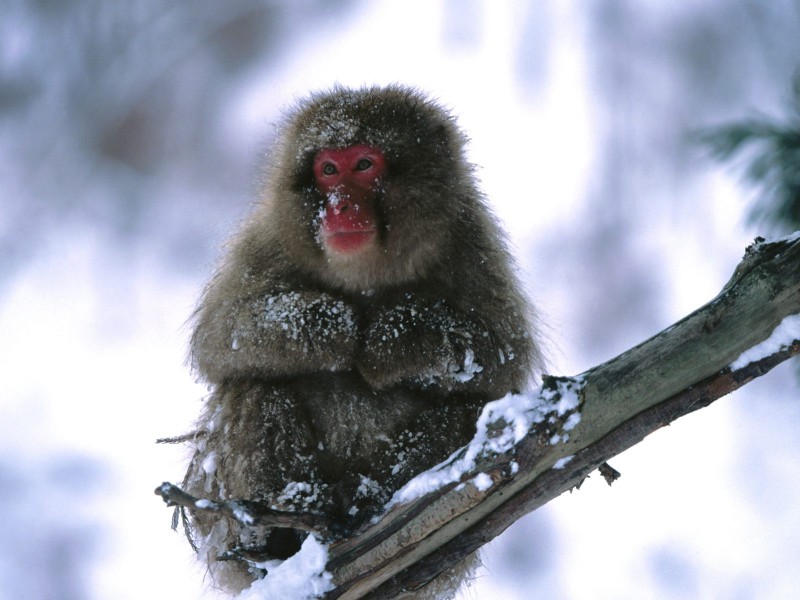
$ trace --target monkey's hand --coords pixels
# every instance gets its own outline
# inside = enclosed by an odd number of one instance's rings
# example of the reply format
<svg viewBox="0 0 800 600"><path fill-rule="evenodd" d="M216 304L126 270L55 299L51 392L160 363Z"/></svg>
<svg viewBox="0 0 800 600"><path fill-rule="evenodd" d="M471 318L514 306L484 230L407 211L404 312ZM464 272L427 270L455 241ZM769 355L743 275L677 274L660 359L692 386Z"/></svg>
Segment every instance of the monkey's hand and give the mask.
<svg viewBox="0 0 800 600"><path fill-rule="evenodd" d="M357 365L363 377L374 389L383 389L398 384L409 385L415 387L445 391L459 390L471 385L484 368L476 360L476 343L480 344L479 338L484 335L477 324L464 319L460 319L441 302L429 304L407 296L402 305L384 309L368 327Z"/></svg>
<svg viewBox="0 0 800 600"><path fill-rule="evenodd" d="M269 355L269 361L278 371L291 371L300 364L303 371L341 370L351 368L356 348L357 330L355 317L352 308L344 302L324 293L290 291L268 296L262 301L256 320L255 336Z"/></svg>
<svg viewBox="0 0 800 600"><path fill-rule="evenodd" d="M330 370L334 371L353 369L357 343L357 325L352 307L342 301L327 294L311 291L281 291L268 295L250 299L230 309L226 326L198 330L193 341L193 358L200 371L211 381L219 381L227 377L246 375L265 377L279 377Z"/></svg>

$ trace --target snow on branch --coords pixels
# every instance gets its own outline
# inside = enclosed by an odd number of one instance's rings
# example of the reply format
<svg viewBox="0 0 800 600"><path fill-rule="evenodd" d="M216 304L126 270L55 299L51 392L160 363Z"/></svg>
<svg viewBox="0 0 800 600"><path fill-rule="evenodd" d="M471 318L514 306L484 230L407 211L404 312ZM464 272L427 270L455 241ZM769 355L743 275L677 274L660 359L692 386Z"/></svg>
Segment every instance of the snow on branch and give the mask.
<svg viewBox="0 0 800 600"><path fill-rule="evenodd" d="M576 377L546 377L539 393L511 395L487 405L479 421L476 439L445 462L415 478L395 494L385 514L352 535L330 541L326 570L331 576L325 599L392 598L419 589L504 530L513 522L579 484L598 467L609 483L619 475L605 463L664 425L706 406L800 352L800 234L768 244L759 238L748 249L730 281L714 300L638 346ZM208 503L188 496L167 483L156 491L169 503L210 509L243 522L236 513L246 502ZM303 520L299 514L277 524L325 533L329 524ZM258 512L262 525L276 516Z"/></svg>

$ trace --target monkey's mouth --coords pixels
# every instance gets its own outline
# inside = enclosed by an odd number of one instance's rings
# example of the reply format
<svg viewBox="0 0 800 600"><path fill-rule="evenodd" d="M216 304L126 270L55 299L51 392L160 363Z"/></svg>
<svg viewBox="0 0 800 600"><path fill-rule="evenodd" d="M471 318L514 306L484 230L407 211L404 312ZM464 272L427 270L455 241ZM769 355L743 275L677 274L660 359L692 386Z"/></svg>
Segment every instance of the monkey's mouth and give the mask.
<svg viewBox="0 0 800 600"><path fill-rule="evenodd" d="M377 236L376 229L340 230L331 231L323 228L321 237L326 250L339 254L346 255L354 254L363 250L370 246Z"/></svg>

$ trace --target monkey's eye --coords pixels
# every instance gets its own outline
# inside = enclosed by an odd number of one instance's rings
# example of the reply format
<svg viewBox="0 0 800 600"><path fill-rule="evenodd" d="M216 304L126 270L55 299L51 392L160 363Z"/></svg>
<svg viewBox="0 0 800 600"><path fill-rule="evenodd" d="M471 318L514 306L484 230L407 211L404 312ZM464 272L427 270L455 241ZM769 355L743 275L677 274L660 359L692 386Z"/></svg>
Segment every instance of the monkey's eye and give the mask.
<svg viewBox="0 0 800 600"><path fill-rule="evenodd" d="M335 165L329 162L326 162L322 167L322 173L325 175L333 175L337 173L337 169L336 169Z"/></svg>
<svg viewBox="0 0 800 600"><path fill-rule="evenodd" d="M356 166L356 171L363 171L369 169L373 164L372 160L365 158L359 160Z"/></svg>

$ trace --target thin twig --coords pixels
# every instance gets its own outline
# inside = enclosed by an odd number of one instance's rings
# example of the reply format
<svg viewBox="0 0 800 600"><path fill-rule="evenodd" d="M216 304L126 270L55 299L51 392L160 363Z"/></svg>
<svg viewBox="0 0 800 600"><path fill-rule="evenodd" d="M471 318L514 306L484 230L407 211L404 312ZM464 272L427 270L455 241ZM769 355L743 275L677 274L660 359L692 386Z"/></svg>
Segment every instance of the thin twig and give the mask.
<svg viewBox="0 0 800 600"><path fill-rule="evenodd" d="M329 535L333 520L325 515L308 512L297 512L276 510L260 502L245 500L215 501L194 497L169 482L165 482L155 490L155 494L161 496L168 506L177 506L208 513L213 513L231 518L248 527L261 526L280 528L289 528Z"/></svg>

